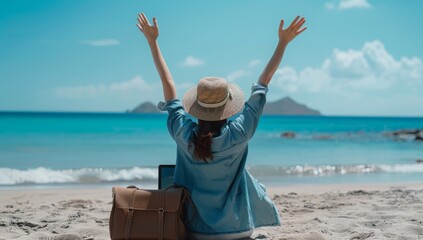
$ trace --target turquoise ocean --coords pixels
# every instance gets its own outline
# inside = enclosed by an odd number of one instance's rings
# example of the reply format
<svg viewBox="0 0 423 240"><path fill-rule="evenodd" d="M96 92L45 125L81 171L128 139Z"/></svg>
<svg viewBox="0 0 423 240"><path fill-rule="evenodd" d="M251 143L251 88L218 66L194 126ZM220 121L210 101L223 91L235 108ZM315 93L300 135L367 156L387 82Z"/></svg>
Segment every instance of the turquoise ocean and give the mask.
<svg viewBox="0 0 423 240"><path fill-rule="evenodd" d="M167 114L86 113L32 112L0 112L0 189L22 187L29 188L82 187L122 185L136 185L154 188L157 184L157 165L162 164L175 164L176 147L166 128ZM404 129L423 129L423 118L393 117L346 117L324 116L262 116L257 131L249 144L248 169L254 176L266 185L316 184L347 183L390 183L423 181L423 142L414 140L413 136L405 135L396 138L388 133ZM295 138L282 138L281 133L291 131L296 134Z"/></svg>

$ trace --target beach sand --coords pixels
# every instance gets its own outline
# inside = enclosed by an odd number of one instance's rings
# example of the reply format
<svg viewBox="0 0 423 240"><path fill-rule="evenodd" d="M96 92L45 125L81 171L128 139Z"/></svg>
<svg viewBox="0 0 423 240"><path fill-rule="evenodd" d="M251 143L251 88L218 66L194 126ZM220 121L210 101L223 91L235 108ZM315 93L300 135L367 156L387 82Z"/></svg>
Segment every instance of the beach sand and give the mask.
<svg viewBox="0 0 423 240"><path fill-rule="evenodd" d="M252 239L358 239L423 239L423 183L406 183L393 185L382 184L378 185L328 185L267 187L268 194L277 205L283 222L281 227L268 227L255 229ZM96 189L60 189L0 190L0 239L53 239L57 240L92 239L109 239L108 222L112 200L111 189L98 188Z"/></svg>

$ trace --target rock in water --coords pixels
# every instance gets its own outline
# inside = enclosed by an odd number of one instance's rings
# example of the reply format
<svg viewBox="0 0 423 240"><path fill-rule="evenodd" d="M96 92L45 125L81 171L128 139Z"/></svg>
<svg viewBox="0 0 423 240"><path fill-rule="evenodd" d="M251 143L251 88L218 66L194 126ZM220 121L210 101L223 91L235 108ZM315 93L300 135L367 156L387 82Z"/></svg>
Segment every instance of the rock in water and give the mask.
<svg viewBox="0 0 423 240"><path fill-rule="evenodd" d="M399 130L385 133L384 135L387 136L392 136L398 140L423 141L423 130L418 129L412 130L402 129L404 130Z"/></svg>
<svg viewBox="0 0 423 240"><path fill-rule="evenodd" d="M281 135L282 137L287 138L295 138L296 136L295 132L289 131L285 132L284 131Z"/></svg>
<svg viewBox="0 0 423 240"><path fill-rule="evenodd" d="M312 136L312 139L321 140L328 140L332 139L332 136L328 134L319 134L321 135L316 135Z"/></svg>

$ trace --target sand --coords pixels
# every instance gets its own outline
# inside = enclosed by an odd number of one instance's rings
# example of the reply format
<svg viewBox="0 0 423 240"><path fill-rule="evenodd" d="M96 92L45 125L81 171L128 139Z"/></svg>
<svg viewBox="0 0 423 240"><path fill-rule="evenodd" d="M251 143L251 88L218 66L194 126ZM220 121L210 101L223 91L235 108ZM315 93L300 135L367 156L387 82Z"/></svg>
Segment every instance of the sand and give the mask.
<svg viewBox="0 0 423 240"><path fill-rule="evenodd" d="M255 229L252 239L357 239L423 239L423 183L407 183L399 185L336 185L268 187L268 193L277 205L284 224L280 227L269 227ZM48 240L109 239L108 222L111 206L112 197L110 189L98 188L96 189L62 189L0 190L0 239L44 239Z"/></svg>

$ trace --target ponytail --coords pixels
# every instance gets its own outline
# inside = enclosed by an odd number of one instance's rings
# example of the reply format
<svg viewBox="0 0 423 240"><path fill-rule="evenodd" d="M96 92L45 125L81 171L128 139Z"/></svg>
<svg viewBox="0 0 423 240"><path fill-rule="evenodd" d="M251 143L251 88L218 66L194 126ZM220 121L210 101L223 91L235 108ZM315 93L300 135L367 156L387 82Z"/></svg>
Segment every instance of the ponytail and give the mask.
<svg viewBox="0 0 423 240"><path fill-rule="evenodd" d="M206 162L209 160L213 160L213 156L211 151L212 137L215 135L219 134L221 129L223 125L227 122L226 119L218 121L205 121L198 119L198 130L197 135L193 133L194 153L194 158L198 160L202 160Z"/></svg>

